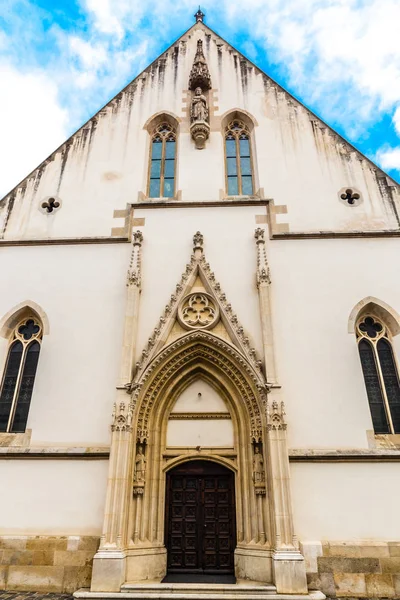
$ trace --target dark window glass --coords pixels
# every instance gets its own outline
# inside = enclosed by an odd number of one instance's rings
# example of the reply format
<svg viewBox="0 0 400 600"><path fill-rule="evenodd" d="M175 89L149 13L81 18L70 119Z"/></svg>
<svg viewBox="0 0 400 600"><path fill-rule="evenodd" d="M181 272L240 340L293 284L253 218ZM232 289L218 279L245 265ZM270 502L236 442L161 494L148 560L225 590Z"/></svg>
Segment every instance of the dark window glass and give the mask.
<svg viewBox="0 0 400 600"><path fill-rule="evenodd" d="M226 154L226 165L228 185L228 195L253 195L252 172L250 150L250 142L248 134L243 131L243 125L237 122L231 124L225 140Z"/></svg>
<svg viewBox="0 0 400 600"><path fill-rule="evenodd" d="M227 165L228 177L233 175L237 175L237 162L236 158L229 158L228 156L227 161Z"/></svg>
<svg viewBox="0 0 400 600"><path fill-rule="evenodd" d="M233 138L229 138L229 136L227 140L226 138L226 156L229 157L236 157L236 140Z"/></svg>
<svg viewBox="0 0 400 600"><path fill-rule="evenodd" d="M377 344L377 349L387 397L389 405L392 422L393 423L394 433L400 433L400 390L397 370L394 359L392 347L389 341L385 339L380 339Z"/></svg>
<svg viewBox="0 0 400 600"><path fill-rule="evenodd" d="M160 197L160 179L151 179L150 182L150 196L151 198L155 198Z"/></svg>
<svg viewBox="0 0 400 600"><path fill-rule="evenodd" d="M11 430L13 432L25 432L27 420L33 389L34 381L38 363L40 348L39 342L35 341L29 345L26 353L25 362L21 379L15 413Z"/></svg>
<svg viewBox="0 0 400 600"><path fill-rule="evenodd" d="M10 346L0 398L0 431L6 431L10 414L11 408L19 371L23 349L22 343L20 341L16 341Z"/></svg>
<svg viewBox="0 0 400 600"><path fill-rule="evenodd" d="M246 137L241 137L239 142L240 146L240 156L243 157L250 157L250 150L249 139Z"/></svg>
<svg viewBox="0 0 400 600"><path fill-rule="evenodd" d="M175 161L170 159L165 161L165 167L164 176L167 178L174 178L174 171Z"/></svg>
<svg viewBox="0 0 400 600"><path fill-rule="evenodd" d="M164 182L164 192L163 196L167 198L170 198L174 196L174 180L172 179L165 179Z"/></svg>
<svg viewBox="0 0 400 600"><path fill-rule="evenodd" d="M174 178L175 180L175 163L176 143L175 139L171 133L171 126L164 124L158 128L157 137L153 138L150 174L149 196L153 198L164 197L173 197L175 189Z"/></svg>
<svg viewBox="0 0 400 600"><path fill-rule="evenodd" d="M152 179L161 177L161 160L152 160L151 167L151 172L150 176Z"/></svg>
<svg viewBox="0 0 400 600"><path fill-rule="evenodd" d="M253 193L252 179L251 176L243 176L242 179L242 194L245 195L252 195Z"/></svg>
<svg viewBox="0 0 400 600"><path fill-rule="evenodd" d="M152 147L152 159L161 159L162 157L162 142L161 138L155 138L157 139L153 140Z"/></svg>
<svg viewBox="0 0 400 600"><path fill-rule="evenodd" d="M370 343L363 338L358 344L360 357L367 393L375 433L380 434L390 432L385 410L383 396L376 365L373 349Z"/></svg>
<svg viewBox="0 0 400 600"><path fill-rule="evenodd" d="M241 172L242 176L250 176L251 178L251 165L250 158L241 158L240 161L241 168Z"/></svg>
<svg viewBox="0 0 400 600"><path fill-rule="evenodd" d="M175 145L176 145L174 140L167 140L166 145L166 159L173 159L175 156Z"/></svg>
<svg viewBox="0 0 400 600"><path fill-rule="evenodd" d="M238 187L238 181L237 177L228 177L228 195L230 196L237 195L239 194Z"/></svg>

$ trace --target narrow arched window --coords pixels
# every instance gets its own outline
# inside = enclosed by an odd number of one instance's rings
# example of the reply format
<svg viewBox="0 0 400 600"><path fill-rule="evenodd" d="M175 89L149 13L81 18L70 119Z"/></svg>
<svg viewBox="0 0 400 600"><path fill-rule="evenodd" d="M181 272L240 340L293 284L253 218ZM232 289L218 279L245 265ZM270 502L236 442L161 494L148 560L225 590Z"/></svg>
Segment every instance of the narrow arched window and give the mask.
<svg viewBox="0 0 400 600"><path fill-rule="evenodd" d="M244 123L238 120L234 120L227 126L225 134L226 177L227 192L228 196L243 195L253 195L253 176L251 151L250 132Z"/></svg>
<svg viewBox="0 0 400 600"><path fill-rule="evenodd" d="M356 328L360 358L370 407L375 434L390 433L400 433L400 385L397 367L392 346L390 332L384 322L373 315L365 315L359 321Z"/></svg>
<svg viewBox="0 0 400 600"><path fill-rule="evenodd" d="M13 333L8 351L0 392L0 432L9 432L16 433L25 431L33 389L40 351L42 335L42 325L34 318L30 317L24 319L18 324Z"/></svg>
<svg viewBox="0 0 400 600"><path fill-rule="evenodd" d="M175 179L176 145L176 132L172 126L168 123L163 123L156 128L151 139L151 144L150 167L148 196L152 198L156 198L160 197L171 198L175 196Z"/></svg>

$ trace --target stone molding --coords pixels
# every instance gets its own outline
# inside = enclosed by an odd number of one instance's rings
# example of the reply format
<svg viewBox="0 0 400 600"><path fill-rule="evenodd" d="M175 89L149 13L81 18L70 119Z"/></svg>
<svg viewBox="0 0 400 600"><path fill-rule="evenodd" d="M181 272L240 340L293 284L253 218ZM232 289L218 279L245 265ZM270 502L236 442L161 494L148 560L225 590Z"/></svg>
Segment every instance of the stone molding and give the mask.
<svg viewBox="0 0 400 600"><path fill-rule="evenodd" d="M169 416L169 420L188 420L186 419L193 420L218 420L225 419L230 420L231 416L229 412L210 412L206 413L196 412L198 413L192 412L183 412L181 413L177 412L175 413L171 412Z"/></svg>

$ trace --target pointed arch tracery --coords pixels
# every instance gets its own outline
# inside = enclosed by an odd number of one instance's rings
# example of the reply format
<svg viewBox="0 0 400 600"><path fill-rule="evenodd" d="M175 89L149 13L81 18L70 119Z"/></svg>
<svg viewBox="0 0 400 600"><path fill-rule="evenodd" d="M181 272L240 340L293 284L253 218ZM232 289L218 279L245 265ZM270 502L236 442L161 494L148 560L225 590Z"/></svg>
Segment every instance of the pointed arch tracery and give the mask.
<svg viewBox="0 0 400 600"><path fill-rule="evenodd" d="M361 365L375 434L389 434L400 433L400 382L396 357L394 351L392 341L393 336L400 332L400 317L389 305L378 299L371 297L367 297L355 306L350 316L349 323L349 332L354 332L356 336Z"/></svg>
<svg viewBox="0 0 400 600"><path fill-rule="evenodd" d="M9 345L0 388L0 432L17 433L25 432L38 362L43 334L43 324L35 313L22 310L23 317L19 310L19 319L15 316L16 324L9 335Z"/></svg>
<svg viewBox="0 0 400 600"><path fill-rule="evenodd" d="M242 408L247 412L250 428L249 435L253 441L257 442L262 440L263 412L263 402L267 401L263 397L263 384L260 380L259 376L244 357L231 345L210 333L202 331L188 334L171 344L160 353L150 364L139 381L137 391L137 435L138 441L144 442L149 438L151 415L158 405L158 401L172 380L176 383L184 371L187 378L191 372L201 367L208 376L220 381L223 388L224 383L232 389L234 394L242 403Z"/></svg>

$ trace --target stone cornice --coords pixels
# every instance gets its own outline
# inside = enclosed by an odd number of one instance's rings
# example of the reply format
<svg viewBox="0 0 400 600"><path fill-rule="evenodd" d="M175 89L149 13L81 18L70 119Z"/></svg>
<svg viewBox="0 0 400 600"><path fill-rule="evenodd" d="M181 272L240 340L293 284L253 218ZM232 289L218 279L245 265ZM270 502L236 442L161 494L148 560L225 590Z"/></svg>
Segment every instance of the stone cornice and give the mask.
<svg viewBox="0 0 400 600"><path fill-rule="evenodd" d="M90 459L108 459L110 452L110 446L62 446L58 447L46 446L19 447L11 446L6 447L0 447L0 459L8 459L12 458L19 459Z"/></svg>
<svg viewBox="0 0 400 600"><path fill-rule="evenodd" d="M289 449L289 458L290 462L377 462L400 461L400 450L372 449L332 449L328 450L320 449Z"/></svg>

